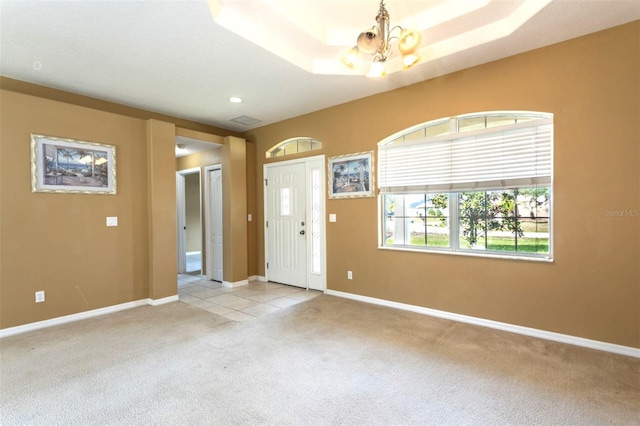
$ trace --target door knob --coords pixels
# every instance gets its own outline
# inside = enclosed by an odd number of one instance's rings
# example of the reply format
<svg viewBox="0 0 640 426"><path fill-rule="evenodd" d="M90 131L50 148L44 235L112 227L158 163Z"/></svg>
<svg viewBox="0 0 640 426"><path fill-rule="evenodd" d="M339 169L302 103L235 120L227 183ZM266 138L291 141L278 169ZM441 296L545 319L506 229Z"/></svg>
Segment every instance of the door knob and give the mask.
<svg viewBox="0 0 640 426"><path fill-rule="evenodd" d="M305 230L301 230L300 233L300 235L305 235Z"/></svg>

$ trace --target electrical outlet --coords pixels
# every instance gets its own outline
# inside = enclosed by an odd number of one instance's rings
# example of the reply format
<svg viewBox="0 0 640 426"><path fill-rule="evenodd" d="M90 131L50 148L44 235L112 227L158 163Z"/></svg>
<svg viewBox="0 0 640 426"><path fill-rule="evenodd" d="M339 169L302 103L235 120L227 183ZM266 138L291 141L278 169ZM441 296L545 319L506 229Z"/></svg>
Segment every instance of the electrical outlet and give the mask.
<svg viewBox="0 0 640 426"><path fill-rule="evenodd" d="M348 270L350 271L347 271L347 278L350 280L352 280L353 276L352 271Z"/></svg>
<svg viewBox="0 0 640 426"><path fill-rule="evenodd" d="M35 303L40 303L45 301L45 291L36 291L35 294Z"/></svg>

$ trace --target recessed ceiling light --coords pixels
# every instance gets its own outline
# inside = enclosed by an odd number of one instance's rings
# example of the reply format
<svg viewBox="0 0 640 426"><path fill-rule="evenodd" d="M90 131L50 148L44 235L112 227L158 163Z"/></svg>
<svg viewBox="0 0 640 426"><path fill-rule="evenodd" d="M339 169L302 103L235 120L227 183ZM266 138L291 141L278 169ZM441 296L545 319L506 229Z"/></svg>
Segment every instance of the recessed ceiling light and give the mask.
<svg viewBox="0 0 640 426"><path fill-rule="evenodd" d="M242 98L233 96L235 97L229 97L229 101L233 103L239 103L243 102Z"/></svg>

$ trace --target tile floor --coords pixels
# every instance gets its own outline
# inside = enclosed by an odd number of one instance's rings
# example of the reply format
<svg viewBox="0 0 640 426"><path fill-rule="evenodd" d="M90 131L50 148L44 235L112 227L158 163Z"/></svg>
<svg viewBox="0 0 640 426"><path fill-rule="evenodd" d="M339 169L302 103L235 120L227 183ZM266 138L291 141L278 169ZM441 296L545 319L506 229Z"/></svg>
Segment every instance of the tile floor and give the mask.
<svg viewBox="0 0 640 426"><path fill-rule="evenodd" d="M219 316L219 323L230 321L240 322L254 319L280 310L320 295L321 292L276 283L252 281L247 285L233 288L224 287L221 283L204 279L199 275L179 274L178 279L179 301L208 311Z"/></svg>

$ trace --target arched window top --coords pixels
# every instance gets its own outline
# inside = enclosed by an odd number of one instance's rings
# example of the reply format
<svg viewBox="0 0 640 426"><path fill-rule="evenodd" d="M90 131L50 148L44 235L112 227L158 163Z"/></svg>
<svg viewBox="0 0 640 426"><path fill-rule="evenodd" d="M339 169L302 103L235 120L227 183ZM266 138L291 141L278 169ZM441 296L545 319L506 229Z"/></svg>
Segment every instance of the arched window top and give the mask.
<svg viewBox="0 0 640 426"><path fill-rule="evenodd" d="M318 150L322 148L322 142L316 139L307 137L297 137L285 140L275 145L266 152L266 158L273 158L315 150Z"/></svg>
<svg viewBox="0 0 640 426"><path fill-rule="evenodd" d="M378 143L378 145L387 145L399 142L406 142L414 140L419 140L423 141L449 135L450 136L473 131L477 131L505 126L515 125L538 120L552 118L554 114L541 112L523 111L492 111L490 112L480 112L467 114L451 117L442 118L419 124L403 130L386 138Z"/></svg>

